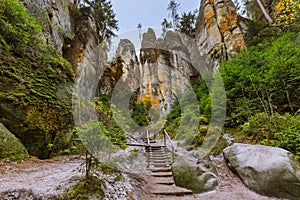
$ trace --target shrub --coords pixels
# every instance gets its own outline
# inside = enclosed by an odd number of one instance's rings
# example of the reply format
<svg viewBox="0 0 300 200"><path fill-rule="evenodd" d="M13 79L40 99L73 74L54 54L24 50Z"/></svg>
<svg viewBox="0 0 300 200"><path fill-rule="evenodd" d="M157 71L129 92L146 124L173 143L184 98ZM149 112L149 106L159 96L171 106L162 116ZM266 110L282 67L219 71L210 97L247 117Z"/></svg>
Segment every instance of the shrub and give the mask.
<svg viewBox="0 0 300 200"><path fill-rule="evenodd" d="M248 122L243 125L242 131L248 138L250 142L255 143L272 146L280 147L285 149L291 152L295 155L297 159L300 159L300 116L293 116L287 113L283 115L276 113L272 116L270 116L265 113L260 113L250 118Z"/></svg>

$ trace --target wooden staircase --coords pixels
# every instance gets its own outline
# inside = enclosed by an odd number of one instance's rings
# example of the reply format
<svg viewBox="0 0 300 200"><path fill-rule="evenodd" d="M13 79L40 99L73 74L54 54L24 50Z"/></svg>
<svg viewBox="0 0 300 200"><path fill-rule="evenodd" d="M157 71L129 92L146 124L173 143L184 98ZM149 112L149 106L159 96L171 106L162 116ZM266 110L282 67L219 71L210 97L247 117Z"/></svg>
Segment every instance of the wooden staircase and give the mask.
<svg viewBox="0 0 300 200"><path fill-rule="evenodd" d="M171 168L171 164L173 163L174 159L174 147L172 144L172 150L171 155L166 145L166 138L169 136L165 137L164 145L157 144L155 140L150 140L149 138L146 140L148 145L145 148L147 156L148 161L148 165L147 167L151 172L149 179L150 184L150 192L155 195L160 195L179 196L188 195L192 194L193 191L182 188L175 186L174 180Z"/></svg>

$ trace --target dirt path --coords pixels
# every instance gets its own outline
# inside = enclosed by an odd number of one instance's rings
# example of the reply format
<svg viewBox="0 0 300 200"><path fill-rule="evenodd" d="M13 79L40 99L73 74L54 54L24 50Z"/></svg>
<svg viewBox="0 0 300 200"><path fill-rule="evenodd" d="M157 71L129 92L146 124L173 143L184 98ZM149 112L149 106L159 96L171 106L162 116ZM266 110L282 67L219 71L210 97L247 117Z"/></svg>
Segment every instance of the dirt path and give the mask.
<svg viewBox="0 0 300 200"><path fill-rule="evenodd" d="M247 200L277 200L279 199L260 195L248 189L237 176L230 171L223 158L212 158L212 162L216 167L218 172L219 178L219 185L215 191L207 192L202 194L198 194L182 196L170 196L152 195L144 191L148 191L150 186L147 183L147 181L144 182L140 194L141 199L146 200L204 200L238 200L242 199ZM151 180L150 178L145 175L143 175L144 180Z"/></svg>
<svg viewBox="0 0 300 200"><path fill-rule="evenodd" d="M0 161L0 193L3 197L3 192L8 191L11 192L4 197L12 196L12 199L26 199L19 193L25 190L27 196L33 194L38 197L43 196L43 199L54 199L62 194L64 190L74 184L82 175L78 170L83 160L75 156L64 156L49 160L30 159L21 163L17 163L6 161ZM132 184L136 190L135 192L141 200L222 200L242 199L247 200L275 200L277 199L259 195L246 188L238 177L229 170L224 160L220 158L212 158L213 163L217 169L219 177L219 185L216 190L198 195L174 196L163 196L150 194L149 189L151 185L151 178L146 174L134 174L129 176L133 179ZM31 190L31 194L27 192Z"/></svg>
<svg viewBox="0 0 300 200"><path fill-rule="evenodd" d="M40 160L32 158L21 163L17 163L8 161L0 161L0 196L5 196L6 199L9 196L14 197L14 195L16 199L22 199L22 193L27 193L36 197L44 196L47 199L51 199L60 196L64 190L74 184L78 180L81 175L79 168L82 162L82 160L75 156L63 156L48 160Z"/></svg>

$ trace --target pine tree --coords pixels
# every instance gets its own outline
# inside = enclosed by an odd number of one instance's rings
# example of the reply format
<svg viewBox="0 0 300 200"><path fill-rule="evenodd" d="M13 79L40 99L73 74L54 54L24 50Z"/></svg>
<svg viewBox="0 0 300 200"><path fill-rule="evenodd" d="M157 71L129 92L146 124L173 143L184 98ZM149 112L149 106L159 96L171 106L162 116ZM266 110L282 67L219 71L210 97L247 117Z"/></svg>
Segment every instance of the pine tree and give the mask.
<svg viewBox="0 0 300 200"><path fill-rule="evenodd" d="M179 22L177 26L176 30L181 31L179 32L183 33L188 36L194 38L195 34L195 30L196 24L195 26L196 20L196 16L198 11L196 10L186 13L185 11L183 14L182 14L179 20Z"/></svg>
<svg viewBox="0 0 300 200"><path fill-rule="evenodd" d="M140 22L137 27L137 28L139 31L139 35L140 43L142 43L142 25Z"/></svg>
<svg viewBox="0 0 300 200"><path fill-rule="evenodd" d="M177 4L175 0L171 0L169 4L168 5L167 11L168 10L172 11L171 12L172 24L173 29L175 29L176 28L178 24L179 16L177 12L178 11L178 7L181 5L178 3Z"/></svg>
<svg viewBox="0 0 300 200"><path fill-rule="evenodd" d="M162 25L162 37L164 37L167 31L172 28L172 22L169 22L165 17L164 19L161 25Z"/></svg>
<svg viewBox="0 0 300 200"><path fill-rule="evenodd" d="M116 36L115 32L113 32L118 30L118 21L116 20L116 16L113 10L111 1L109 0L83 0L83 2L80 7L86 7L86 5L87 5L93 8L99 18L99 22L98 27L100 36L103 40L107 40L109 43L111 38Z"/></svg>

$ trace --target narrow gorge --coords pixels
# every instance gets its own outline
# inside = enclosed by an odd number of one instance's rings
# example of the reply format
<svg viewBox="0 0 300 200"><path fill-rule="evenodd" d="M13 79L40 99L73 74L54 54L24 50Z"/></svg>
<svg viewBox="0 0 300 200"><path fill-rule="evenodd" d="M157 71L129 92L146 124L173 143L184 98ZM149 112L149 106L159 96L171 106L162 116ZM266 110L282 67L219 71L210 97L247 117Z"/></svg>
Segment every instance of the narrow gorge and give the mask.
<svg viewBox="0 0 300 200"><path fill-rule="evenodd" d="M0 0L0 200L27 199L103 199L107 200L170 199L174 200L207 199L248 199L297 200L300 196L300 110L299 45L300 3L293 1L248 0L244 2L228 0L200 0L193 11L179 13L182 1L170 0L165 10L167 16L161 24L163 30L139 25L133 32L118 33L118 22L130 21L130 16L118 19L118 0ZM287 9L292 18L286 15ZM137 7L128 10L142 9Z"/></svg>

